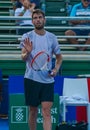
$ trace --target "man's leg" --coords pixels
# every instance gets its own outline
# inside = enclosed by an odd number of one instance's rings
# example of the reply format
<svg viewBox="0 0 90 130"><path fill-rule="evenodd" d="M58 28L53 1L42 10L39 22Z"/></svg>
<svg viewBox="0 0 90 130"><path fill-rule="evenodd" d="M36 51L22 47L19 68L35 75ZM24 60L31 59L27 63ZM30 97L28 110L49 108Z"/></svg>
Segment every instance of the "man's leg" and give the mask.
<svg viewBox="0 0 90 130"><path fill-rule="evenodd" d="M65 33L66 36L76 36L76 33L75 32L71 30L67 30ZM78 40L75 38L68 38L67 40L72 44L79 44Z"/></svg>
<svg viewBox="0 0 90 130"><path fill-rule="evenodd" d="M51 108L53 103L51 102L42 102L41 106L42 104L42 108L43 122L43 126L44 130L52 130L51 116Z"/></svg>
<svg viewBox="0 0 90 130"><path fill-rule="evenodd" d="M38 111L38 108L36 107L29 107L29 126L30 130L36 130L37 123L36 123Z"/></svg>

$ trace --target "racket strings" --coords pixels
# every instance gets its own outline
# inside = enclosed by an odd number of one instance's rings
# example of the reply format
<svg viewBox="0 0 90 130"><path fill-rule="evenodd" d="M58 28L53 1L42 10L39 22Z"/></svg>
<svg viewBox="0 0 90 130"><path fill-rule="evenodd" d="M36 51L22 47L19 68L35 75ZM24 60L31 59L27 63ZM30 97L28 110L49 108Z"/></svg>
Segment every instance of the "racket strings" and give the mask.
<svg viewBox="0 0 90 130"><path fill-rule="evenodd" d="M50 59L47 55L46 53L43 53L41 54L36 57L35 58L32 64L33 69L36 70L47 70L48 63L50 60Z"/></svg>

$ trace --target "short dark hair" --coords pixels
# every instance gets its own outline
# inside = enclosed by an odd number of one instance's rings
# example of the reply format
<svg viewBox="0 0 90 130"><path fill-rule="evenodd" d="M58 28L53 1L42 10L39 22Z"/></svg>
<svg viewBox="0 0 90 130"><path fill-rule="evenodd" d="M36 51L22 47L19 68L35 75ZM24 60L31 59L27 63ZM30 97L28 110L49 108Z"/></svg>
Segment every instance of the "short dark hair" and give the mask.
<svg viewBox="0 0 90 130"><path fill-rule="evenodd" d="M33 20L33 15L36 14L42 14L43 16L44 17L45 17L45 13L40 9L34 9L32 13L32 18Z"/></svg>

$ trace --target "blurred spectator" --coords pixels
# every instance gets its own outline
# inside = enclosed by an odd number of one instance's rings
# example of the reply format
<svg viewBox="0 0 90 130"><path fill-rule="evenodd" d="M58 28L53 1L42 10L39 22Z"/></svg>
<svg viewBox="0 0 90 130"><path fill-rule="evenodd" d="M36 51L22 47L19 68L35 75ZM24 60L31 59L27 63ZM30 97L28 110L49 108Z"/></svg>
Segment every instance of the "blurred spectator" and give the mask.
<svg viewBox="0 0 90 130"><path fill-rule="evenodd" d="M16 9L17 8L23 7L22 6L21 0L11 0L13 7L14 12Z"/></svg>
<svg viewBox="0 0 90 130"><path fill-rule="evenodd" d="M30 0L31 3L35 3L36 7L35 5L35 8L40 8L40 0Z"/></svg>
<svg viewBox="0 0 90 130"><path fill-rule="evenodd" d="M22 5L21 1L24 1L22 0L11 0L13 8L11 9L9 9L10 16L14 16L15 15L15 11L17 8L21 8L22 6Z"/></svg>
<svg viewBox="0 0 90 130"><path fill-rule="evenodd" d="M22 2L25 0L11 0L13 7L14 11L16 8L20 8L22 6ZM35 8L40 8L40 4L41 2L40 1L42 0L29 0L31 4L32 3L35 3L36 7L35 5Z"/></svg>
<svg viewBox="0 0 90 130"><path fill-rule="evenodd" d="M75 27L79 26L77 27L86 27L86 29L75 29L67 30L65 33L66 36L76 36L77 34L77 36L81 35L79 36L84 35L82 36L86 35L84 36L90 35L90 29L87 28L90 26L90 20L85 20L87 19L83 20L71 20L70 23L72 26L73 27L74 26ZM83 16L85 17L90 16L90 0L81 0L81 2L73 6L72 10L70 14L70 17L76 17L74 16L78 17ZM68 39L70 43L75 44L79 44L79 43L78 39L74 38L70 38ZM77 49L82 50L80 51L86 50L86 47L78 47ZM86 39L85 45L86 44L90 44L90 38Z"/></svg>
<svg viewBox="0 0 90 130"><path fill-rule="evenodd" d="M23 0L17 0L16 4L16 8L21 8L22 6L22 4Z"/></svg>
<svg viewBox="0 0 90 130"><path fill-rule="evenodd" d="M35 5L34 3L30 3L30 1L28 0L23 0L22 5L22 7L21 8L17 8L15 11L15 16L23 16L21 17L29 16L29 18L32 14L33 9L34 11ZM22 20L16 21L16 24L22 26L31 26L29 25L33 26L31 18L30 20ZM18 29L17 34L21 35L29 31L29 29Z"/></svg>

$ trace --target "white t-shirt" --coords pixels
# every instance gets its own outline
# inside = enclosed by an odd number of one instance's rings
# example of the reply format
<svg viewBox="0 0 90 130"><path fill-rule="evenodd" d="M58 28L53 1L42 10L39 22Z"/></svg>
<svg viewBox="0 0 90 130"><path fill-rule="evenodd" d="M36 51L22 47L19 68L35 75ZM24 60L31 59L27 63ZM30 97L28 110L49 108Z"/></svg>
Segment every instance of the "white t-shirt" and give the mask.
<svg viewBox="0 0 90 130"><path fill-rule="evenodd" d="M33 46L33 49L26 62L26 69L25 76L23 77L31 79L38 82L45 83L50 83L54 82L54 78L49 76L48 73L48 71L46 70L41 71L37 71L33 70L31 66L30 67L30 63L33 55L34 57L36 53L37 54L40 51L44 51L48 53L50 57L49 68L52 69L52 60L53 54L60 54L60 50L59 45L57 39L55 35L47 31L46 31L45 35L42 36L35 33L34 29L33 31L27 33L23 35L21 40L20 47L21 48L23 48L24 40L27 37L29 37L32 42Z"/></svg>
<svg viewBox="0 0 90 130"><path fill-rule="evenodd" d="M28 17L29 15L30 19L31 20L21 20L19 21L19 25L33 25L32 22L31 18L31 14L32 14L28 8L22 17ZM22 8L17 8L15 11L15 16L19 16L19 15L24 9L24 7L20 7Z"/></svg>

